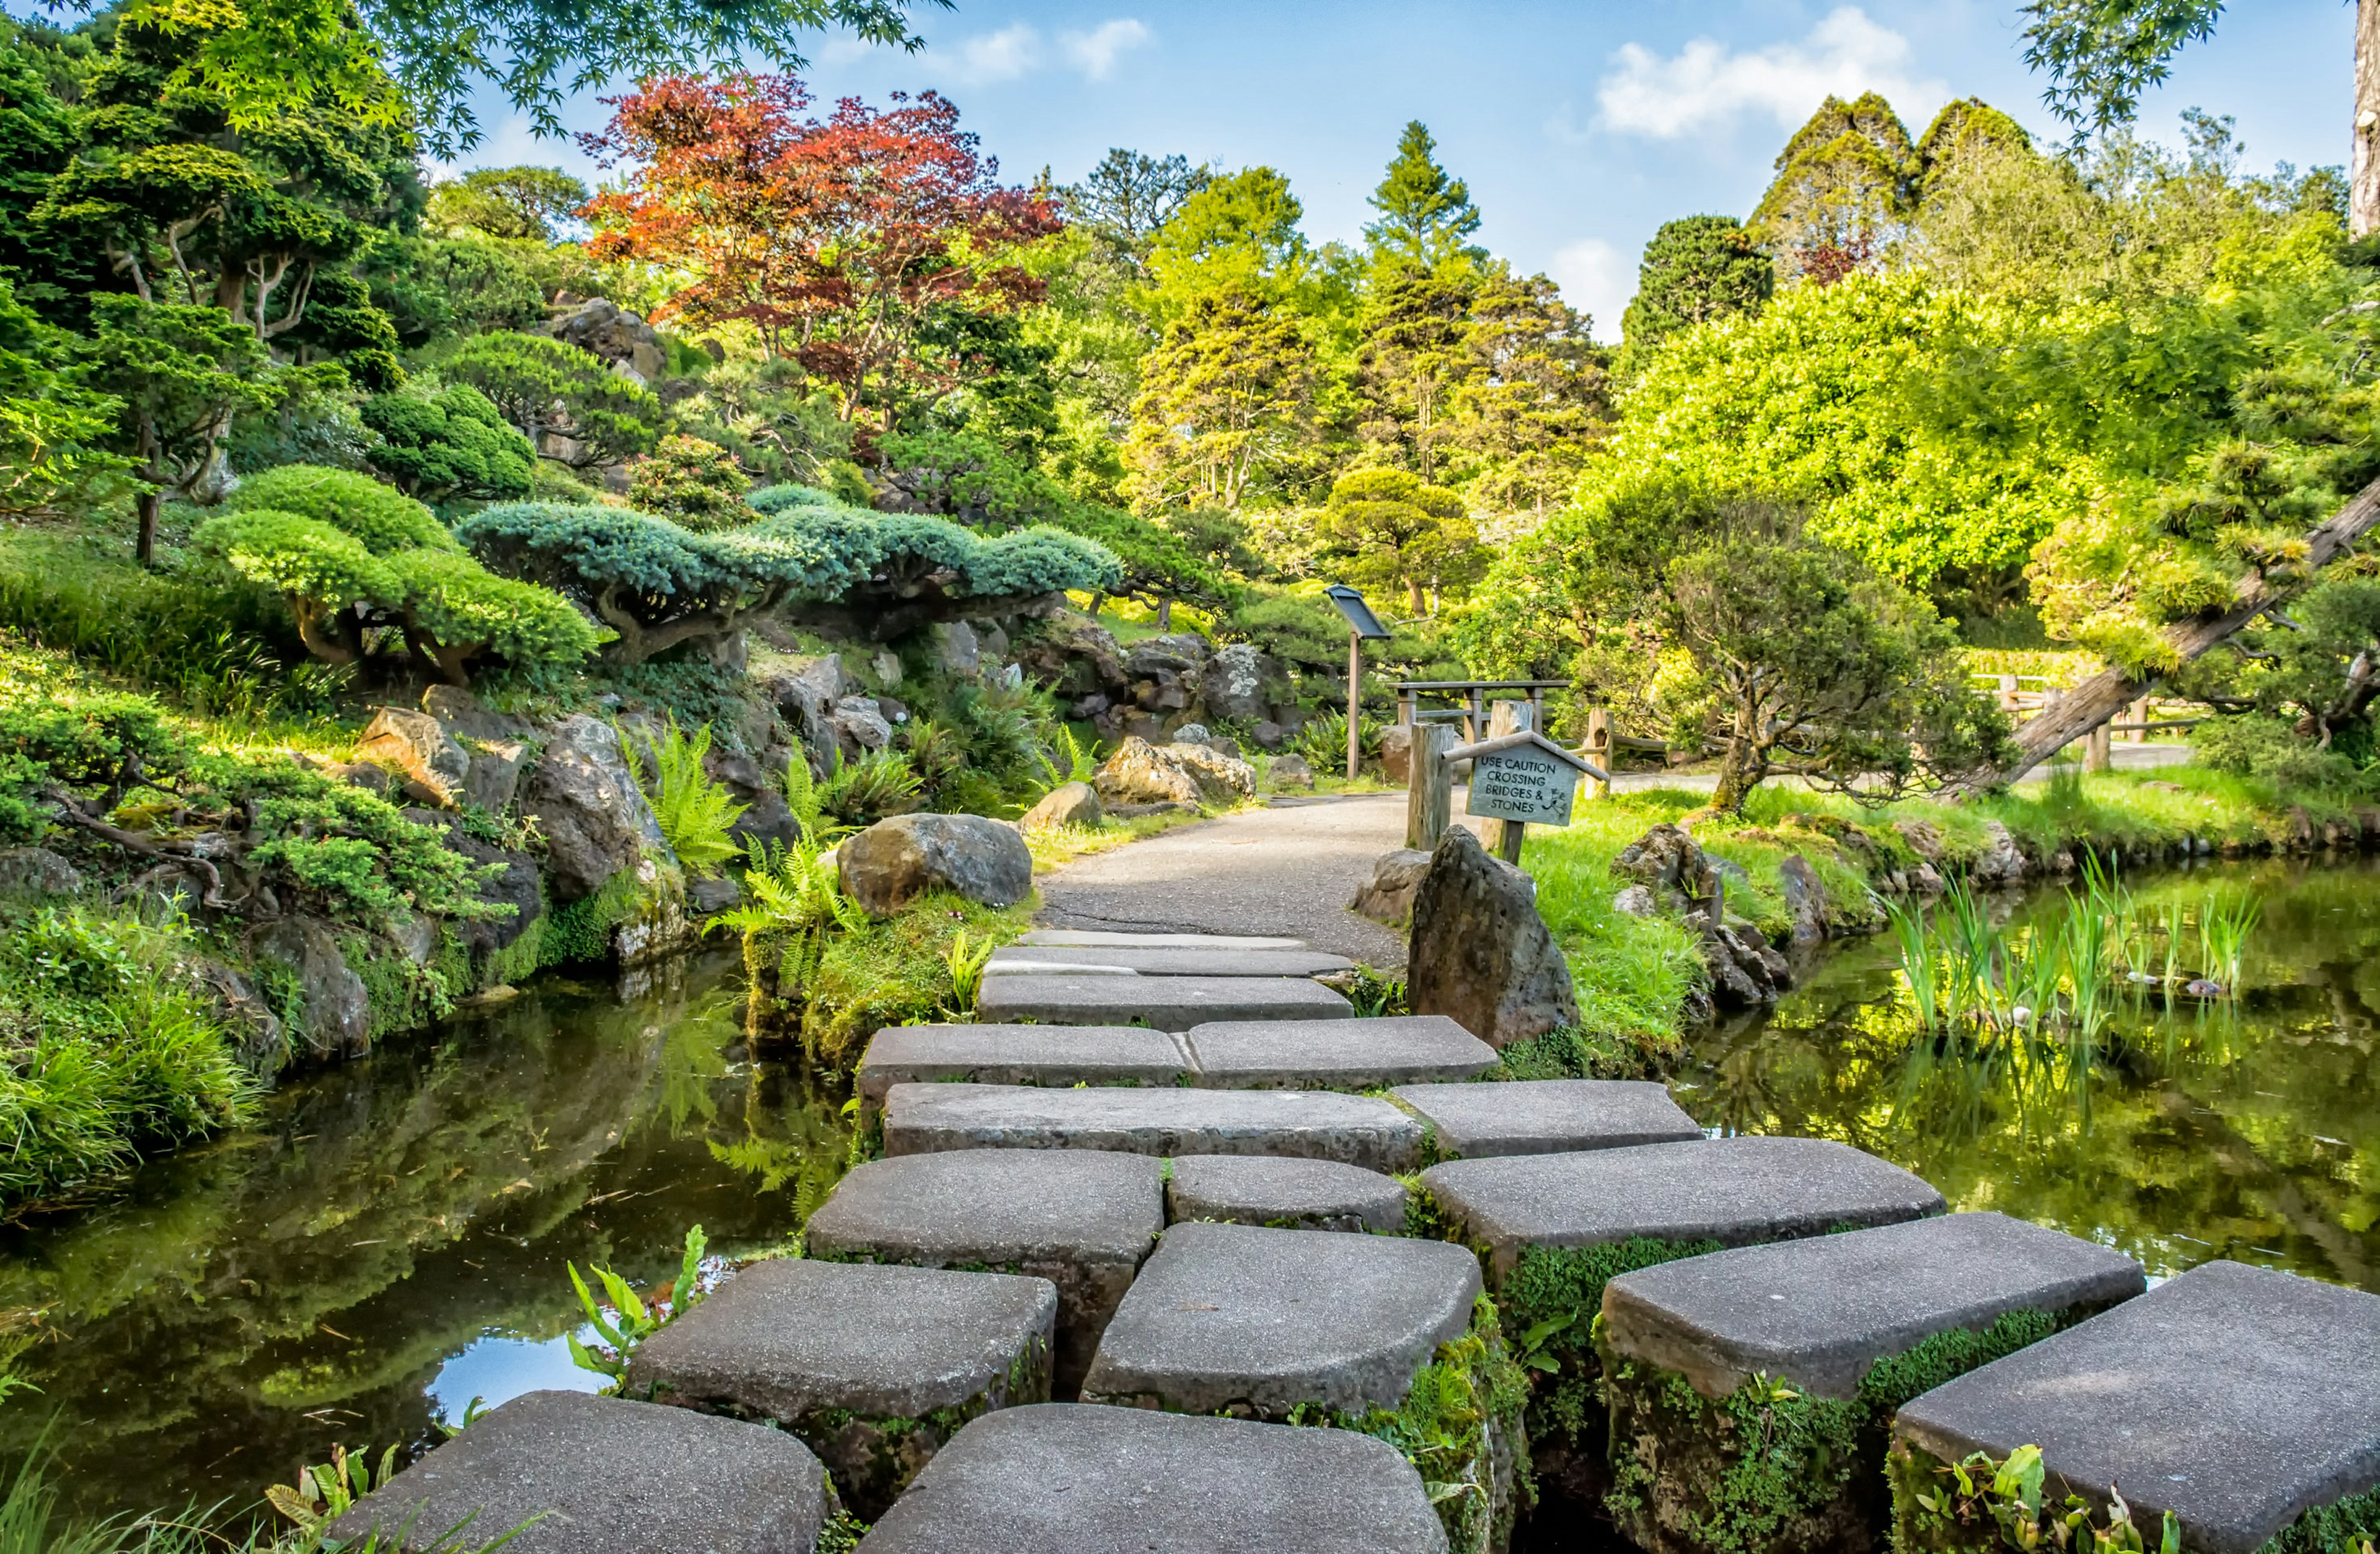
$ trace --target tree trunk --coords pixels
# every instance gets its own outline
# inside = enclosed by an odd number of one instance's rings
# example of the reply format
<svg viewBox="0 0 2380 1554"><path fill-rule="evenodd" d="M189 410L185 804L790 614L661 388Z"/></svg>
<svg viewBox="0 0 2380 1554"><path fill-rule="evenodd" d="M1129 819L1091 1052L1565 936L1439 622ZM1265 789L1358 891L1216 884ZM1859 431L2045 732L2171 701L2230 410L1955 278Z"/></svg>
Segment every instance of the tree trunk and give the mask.
<svg viewBox="0 0 2380 1554"><path fill-rule="evenodd" d="M2362 238L2380 229L2380 0L2359 0L2357 10L2355 66L2355 94L2350 176L2349 224L2351 237Z"/></svg>
<svg viewBox="0 0 2380 1554"><path fill-rule="evenodd" d="M1740 813L1749 795L1765 774L1765 761L1752 740L1740 735L1730 734L1712 799L1713 808L1728 814Z"/></svg>
<svg viewBox="0 0 2380 1554"><path fill-rule="evenodd" d="M2130 702L2148 693L2153 676L2129 677L2120 669L2111 669L2075 686L2022 727L2015 735L2016 757L2004 766L1978 768L1946 785L1941 796L1959 800L2011 782L2060 749L2117 716ZM2179 663L2193 662L2302 589L2320 568L2350 550L2354 542L2380 523L2380 480L2374 480L2305 537L2309 550L2293 586L2269 587L2260 582L2242 590L2239 605L2215 620L2181 623L2167 627L2164 634ZM2379 9L2380 0L2366 0Z"/></svg>
<svg viewBox="0 0 2380 1554"><path fill-rule="evenodd" d="M1417 575L1407 577L1409 610L1415 615L1423 614L1427 609L1422 583Z"/></svg>
<svg viewBox="0 0 2380 1554"><path fill-rule="evenodd" d="M136 562L144 566L152 564L163 493L155 489L140 492L135 501L138 517L138 534L136 543Z"/></svg>

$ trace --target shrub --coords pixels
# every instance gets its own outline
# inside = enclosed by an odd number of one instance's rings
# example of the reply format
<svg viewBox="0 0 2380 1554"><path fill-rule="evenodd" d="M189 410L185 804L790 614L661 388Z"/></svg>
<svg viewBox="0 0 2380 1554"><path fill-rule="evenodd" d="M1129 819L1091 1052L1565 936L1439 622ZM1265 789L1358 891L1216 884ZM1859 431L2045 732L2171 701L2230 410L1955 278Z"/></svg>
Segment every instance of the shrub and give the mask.
<svg viewBox="0 0 2380 1554"><path fill-rule="evenodd" d="M832 507L844 504L836 494L810 486L788 483L769 486L752 492L745 499L747 505L764 516L775 516L792 509Z"/></svg>
<svg viewBox="0 0 2380 1554"><path fill-rule="evenodd" d="M629 467L629 495L638 507L672 518L697 531L727 528L750 521L752 509L744 499L750 483L730 452L716 444L695 437L673 434L662 439L653 453L632 462Z"/></svg>
<svg viewBox="0 0 2380 1554"><path fill-rule="evenodd" d="M820 807L849 826L865 826L893 814L905 813L915 808L922 786L905 753L889 748L868 752L854 762L840 763L818 786Z"/></svg>
<svg viewBox="0 0 2380 1554"><path fill-rule="evenodd" d="M429 500L498 500L528 497L533 490L534 452L524 436L508 425L483 394L466 384L454 384L426 395L399 392L366 400L358 414L380 441L369 455L374 467L392 478L404 492Z"/></svg>
<svg viewBox="0 0 2380 1554"><path fill-rule="evenodd" d="M644 452L654 445L664 409L649 390L614 373L591 354L545 336L498 332L471 338L439 365L447 382L468 384L484 395L503 417L536 447L548 431L569 440L576 447L559 462L588 469Z"/></svg>

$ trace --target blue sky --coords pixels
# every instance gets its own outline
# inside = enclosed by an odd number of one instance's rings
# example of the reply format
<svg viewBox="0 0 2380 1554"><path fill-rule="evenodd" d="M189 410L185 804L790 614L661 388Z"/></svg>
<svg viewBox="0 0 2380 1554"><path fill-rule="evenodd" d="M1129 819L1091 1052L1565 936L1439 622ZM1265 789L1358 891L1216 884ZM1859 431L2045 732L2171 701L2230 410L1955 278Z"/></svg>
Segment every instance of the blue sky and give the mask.
<svg viewBox="0 0 2380 1554"><path fill-rule="evenodd" d="M1355 239L1402 124L1421 117L1484 213L1480 240L1523 268L1548 272L1612 338L1643 244L1664 219L1701 212L1749 213L1786 137L1829 91L1883 91L1916 133L1946 100L1975 94L2055 139L2021 51L2016 0L1863 0L1859 5L1770 0L1494 0L1466 5L1362 0L960 0L957 10L920 16L928 47L913 55L822 37L808 78L820 98L934 88L951 98L1013 181L1049 166L1062 182L1079 176L1111 146L1184 154L1226 167L1269 163L1290 176L1316 240ZM2143 103L2143 130L2173 140L2185 107L2235 115L2252 165L2338 164L2346 158L2351 101L2352 6L2338 0L2235 0L2215 37L2182 55L2170 82ZM466 164L549 163L592 173L574 147L535 140L498 99L481 99L488 140ZM574 129L597 127L605 114L590 91L564 114Z"/></svg>

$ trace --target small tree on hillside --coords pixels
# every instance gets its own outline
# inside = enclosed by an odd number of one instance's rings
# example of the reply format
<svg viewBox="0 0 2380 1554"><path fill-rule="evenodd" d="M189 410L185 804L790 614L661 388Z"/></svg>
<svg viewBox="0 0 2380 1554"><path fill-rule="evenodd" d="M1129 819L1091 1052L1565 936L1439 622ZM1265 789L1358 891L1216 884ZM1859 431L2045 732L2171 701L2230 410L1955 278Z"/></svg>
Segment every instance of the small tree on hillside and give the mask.
<svg viewBox="0 0 2380 1554"><path fill-rule="evenodd" d="M1134 429L1126 448L1135 508L1192 505L1236 510L1252 495L1264 464L1297 440L1309 419L1318 373L1314 349L1294 318L1239 291L1197 295L1143 364L1143 391L1134 405Z"/></svg>
<svg viewBox="0 0 2380 1554"><path fill-rule="evenodd" d="M488 397L468 384L456 383L425 394L404 392L379 395L359 407L359 417L380 440L369 455L374 467L391 478L405 493L427 500L502 500L527 496L533 488L535 455L526 437L506 423Z"/></svg>
<svg viewBox="0 0 2380 1554"><path fill-rule="evenodd" d="M652 448L665 413L660 400L646 388L609 370L599 358L574 346L543 336L500 333L473 337L439 365L444 379L476 388L543 455L579 470L613 463ZM564 441L557 446L544 442L548 432Z"/></svg>
<svg viewBox="0 0 2380 1554"><path fill-rule="evenodd" d="M629 467L629 495L639 508L673 518L691 529L705 530L737 527L751 520L754 510L746 504L752 484L727 449L698 438L674 434L662 438L652 454L633 461Z"/></svg>
<svg viewBox="0 0 2380 1554"><path fill-rule="evenodd" d="M1716 318L1758 311L1771 297L1775 284L1775 264L1755 245L1742 221L1724 215L1696 215L1665 223L1646 246L1640 265L1638 291L1623 314L1622 330L1630 358L1637 358L1672 334Z"/></svg>
<svg viewBox="0 0 2380 1554"><path fill-rule="evenodd" d="M1418 615L1430 608L1425 589L1474 580L1483 560L1476 533L1457 494L1402 470L1378 468L1352 471L1336 481L1317 528L1327 544L1350 561L1350 575L1362 583L1404 588L1410 611Z"/></svg>

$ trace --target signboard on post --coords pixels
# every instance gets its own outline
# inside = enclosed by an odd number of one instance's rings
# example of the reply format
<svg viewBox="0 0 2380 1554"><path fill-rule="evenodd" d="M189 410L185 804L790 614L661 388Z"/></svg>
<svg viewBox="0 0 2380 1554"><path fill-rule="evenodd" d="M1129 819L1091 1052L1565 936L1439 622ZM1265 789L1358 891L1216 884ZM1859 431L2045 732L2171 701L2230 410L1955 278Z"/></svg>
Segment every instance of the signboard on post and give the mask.
<svg viewBox="0 0 2380 1554"><path fill-rule="evenodd" d="M1366 639L1386 639L1393 634L1381 623L1356 589L1342 584L1330 586L1325 592L1350 625L1348 681L1346 778L1353 783L1360 771L1362 644Z"/></svg>
<svg viewBox="0 0 2380 1554"><path fill-rule="evenodd" d="M1500 854L1516 863L1526 824L1567 826L1579 778L1589 775L1609 781L1601 770L1532 729L1448 750L1444 759L1472 761L1465 814L1507 821Z"/></svg>

